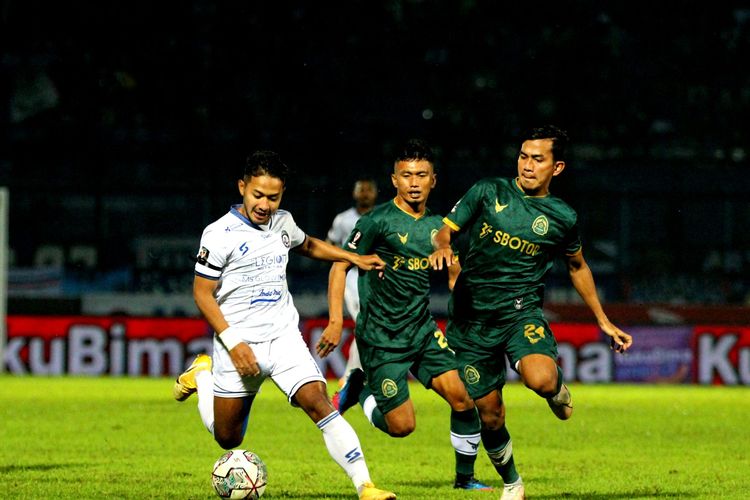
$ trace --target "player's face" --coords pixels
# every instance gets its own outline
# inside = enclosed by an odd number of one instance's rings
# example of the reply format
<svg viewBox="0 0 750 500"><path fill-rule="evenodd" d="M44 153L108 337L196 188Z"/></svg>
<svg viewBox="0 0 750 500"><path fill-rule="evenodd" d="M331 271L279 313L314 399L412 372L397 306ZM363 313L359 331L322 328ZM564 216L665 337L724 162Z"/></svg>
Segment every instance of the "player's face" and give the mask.
<svg viewBox="0 0 750 500"><path fill-rule="evenodd" d="M396 163L392 177L392 182L397 191L397 196L411 205L425 203L431 190L436 185L436 177L431 163L424 160L417 161L400 161Z"/></svg>
<svg viewBox="0 0 750 500"><path fill-rule="evenodd" d="M369 208L374 205L377 197L377 190L375 186L372 182L362 181L356 181L353 192L353 197L358 207Z"/></svg>
<svg viewBox="0 0 750 500"><path fill-rule="evenodd" d="M536 139L523 142L518 158L518 181L519 185L527 195L536 196L542 196L548 193L552 177L561 173L565 165L564 161L555 161L552 152L553 141L549 139Z"/></svg>
<svg viewBox="0 0 750 500"><path fill-rule="evenodd" d="M242 208L246 217L254 223L260 225L267 224L270 218L276 211L279 207L282 197L284 189L284 184L281 179L265 175L261 175L243 179L239 179L238 184L239 190L243 198Z"/></svg>

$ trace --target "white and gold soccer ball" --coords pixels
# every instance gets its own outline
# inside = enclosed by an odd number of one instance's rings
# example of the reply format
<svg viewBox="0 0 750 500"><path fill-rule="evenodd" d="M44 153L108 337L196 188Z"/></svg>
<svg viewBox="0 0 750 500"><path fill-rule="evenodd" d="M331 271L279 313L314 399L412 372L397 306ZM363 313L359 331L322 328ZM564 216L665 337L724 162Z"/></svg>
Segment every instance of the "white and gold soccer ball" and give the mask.
<svg viewBox="0 0 750 500"><path fill-rule="evenodd" d="M246 450L237 449L226 452L215 462L212 473L212 483L215 490L220 497L234 499L259 499L265 490L267 482L267 470L263 461L255 454Z"/></svg>

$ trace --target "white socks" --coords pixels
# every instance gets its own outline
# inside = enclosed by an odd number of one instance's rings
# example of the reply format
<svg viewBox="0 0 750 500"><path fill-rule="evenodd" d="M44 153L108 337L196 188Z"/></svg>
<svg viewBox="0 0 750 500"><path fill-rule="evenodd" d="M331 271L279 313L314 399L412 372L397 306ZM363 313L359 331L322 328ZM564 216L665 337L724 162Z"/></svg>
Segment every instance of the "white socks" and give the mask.
<svg viewBox="0 0 750 500"><path fill-rule="evenodd" d="M323 438L330 455L334 460L347 474L351 479L355 487L359 488L362 484L371 482L369 473L358 437L351 426L337 411L333 412L315 424L323 432Z"/></svg>
<svg viewBox="0 0 750 500"><path fill-rule="evenodd" d="M213 436L214 420L214 405L213 382L212 373L207 370L202 370L197 372L195 376L198 400L198 410L204 425Z"/></svg>
<svg viewBox="0 0 750 500"><path fill-rule="evenodd" d="M374 425L372 416L374 411L377 406L374 396L372 394L367 397L362 405L363 411L366 417L370 423Z"/></svg>

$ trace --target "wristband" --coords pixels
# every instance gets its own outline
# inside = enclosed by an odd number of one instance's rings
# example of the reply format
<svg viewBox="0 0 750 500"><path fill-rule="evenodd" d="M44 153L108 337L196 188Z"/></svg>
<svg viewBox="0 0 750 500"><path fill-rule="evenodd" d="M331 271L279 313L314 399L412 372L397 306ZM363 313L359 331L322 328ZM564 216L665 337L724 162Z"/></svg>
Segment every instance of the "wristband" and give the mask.
<svg viewBox="0 0 750 500"><path fill-rule="evenodd" d="M221 332L218 336L222 343L224 344L228 351L230 351L237 345L242 342L241 336L234 328L230 326Z"/></svg>

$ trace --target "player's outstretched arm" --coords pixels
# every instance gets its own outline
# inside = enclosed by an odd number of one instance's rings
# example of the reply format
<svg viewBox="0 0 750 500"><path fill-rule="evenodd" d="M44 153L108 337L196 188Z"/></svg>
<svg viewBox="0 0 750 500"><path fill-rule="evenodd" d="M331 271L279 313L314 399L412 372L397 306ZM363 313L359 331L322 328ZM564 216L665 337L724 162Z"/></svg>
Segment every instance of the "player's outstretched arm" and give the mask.
<svg viewBox="0 0 750 500"><path fill-rule="evenodd" d="M246 343L242 341L239 335L227 322L214 296L217 281L195 276L193 288L193 296L198 309L218 336L229 352L231 358L240 375L258 375L260 371L257 361L251 348Z"/></svg>
<svg viewBox="0 0 750 500"><path fill-rule="evenodd" d="M295 248L295 252L317 260L330 261L340 261L352 264L365 271L378 270L383 270L385 267L385 262L376 255L361 255L347 251L314 237L308 236L302 244Z"/></svg>
<svg viewBox="0 0 750 500"><path fill-rule="evenodd" d="M601 305L595 285L592 273L583 256L582 250L575 254L567 256L567 264L569 273L573 286L596 317L599 326L604 333L610 337L612 348L619 352L625 352L632 344L632 336L626 333L614 325L607 317Z"/></svg>
<svg viewBox="0 0 750 500"><path fill-rule="evenodd" d="M343 307L347 272L351 265L344 262L334 262L329 273L328 292L329 316L329 322L324 330L316 347L317 354L322 358L331 353L339 344L341 339L343 326Z"/></svg>

